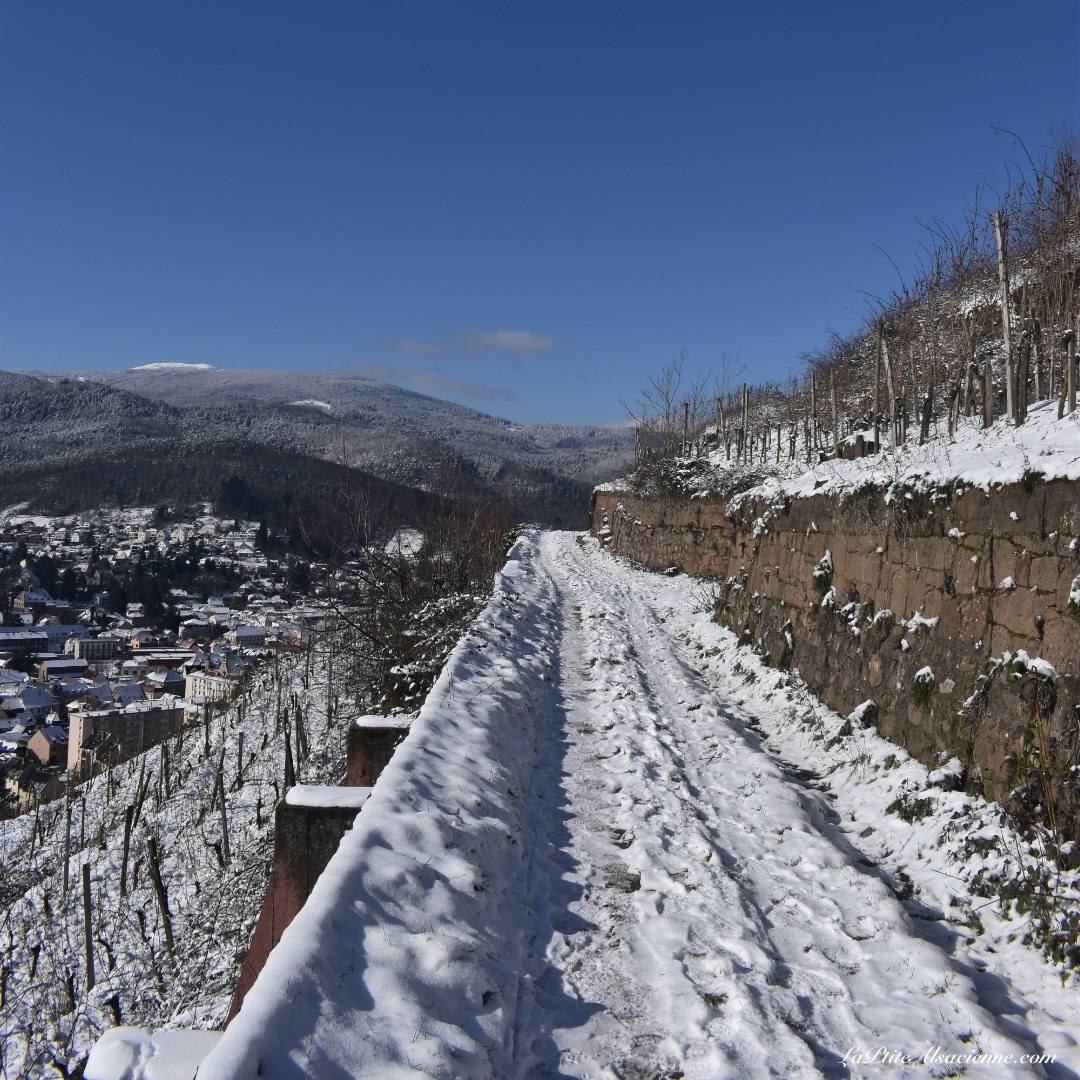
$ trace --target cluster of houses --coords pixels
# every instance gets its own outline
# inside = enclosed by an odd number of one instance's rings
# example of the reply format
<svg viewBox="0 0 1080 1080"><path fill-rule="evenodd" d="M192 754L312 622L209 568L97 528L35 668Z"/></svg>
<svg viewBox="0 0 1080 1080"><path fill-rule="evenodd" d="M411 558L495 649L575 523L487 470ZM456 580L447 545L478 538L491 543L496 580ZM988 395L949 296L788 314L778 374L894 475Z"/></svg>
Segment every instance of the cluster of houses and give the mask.
<svg viewBox="0 0 1080 1080"><path fill-rule="evenodd" d="M123 550L122 544L186 545L193 535L213 536L220 551L246 578L232 593L201 600L174 589L168 601L180 624L176 631L153 625L138 604L95 620L94 612L55 598L26 570L6 624L0 627L0 812L22 812L63 793L69 783L80 781L102 764L130 757L176 733L183 724L201 720L209 702L231 699L245 669L265 650L304 646L325 620L326 607L292 603L280 595L266 573L266 560L253 548L254 524L238 526L207 516L192 523L153 530L145 521L66 523L35 521L0 524L0 545L27 544L28 554L54 553L62 545L67 566L92 539L108 557Z"/></svg>
<svg viewBox="0 0 1080 1080"><path fill-rule="evenodd" d="M100 511L86 517L51 518L14 516L0 523L0 545L26 544L29 555L59 557L76 569L87 570L92 548L115 569L122 570L135 551L156 553L163 556L174 555L185 549L191 541L197 541L208 556L224 560L248 572L264 572L269 564L257 545L258 522L227 520L213 515L206 507L207 512L188 522L156 522L156 515L147 508L119 511Z"/></svg>

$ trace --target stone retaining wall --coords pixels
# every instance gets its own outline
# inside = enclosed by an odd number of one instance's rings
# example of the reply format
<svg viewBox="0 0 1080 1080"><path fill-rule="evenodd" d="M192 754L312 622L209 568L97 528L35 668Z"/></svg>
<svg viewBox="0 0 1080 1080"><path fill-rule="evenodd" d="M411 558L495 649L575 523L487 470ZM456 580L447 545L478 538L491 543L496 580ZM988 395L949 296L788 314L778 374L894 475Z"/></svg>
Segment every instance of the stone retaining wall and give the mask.
<svg viewBox="0 0 1080 1080"><path fill-rule="evenodd" d="M656 497L597 490L591 509L592 532L612 549L652 569L681 571L715 579L718 621L758 645L775 666L796 668L809 687L834 709L846 714L872 698L879 730L931 767L954 755L964 765L964 784L1019 811L1043 812L1048 802L1072 836L1080 835L1077 790L1080 774L1080 616L1068 597L1080 569L1080 483L1035 480L986 492L977 488L946 488L935 492L901 491L888 501L870 487L845 498L817 494L775 505L752 501L732 511L720 500ZM1053 664L1059 678L1047 679L1038 666L1016 661L1020 651Z"/></svg>

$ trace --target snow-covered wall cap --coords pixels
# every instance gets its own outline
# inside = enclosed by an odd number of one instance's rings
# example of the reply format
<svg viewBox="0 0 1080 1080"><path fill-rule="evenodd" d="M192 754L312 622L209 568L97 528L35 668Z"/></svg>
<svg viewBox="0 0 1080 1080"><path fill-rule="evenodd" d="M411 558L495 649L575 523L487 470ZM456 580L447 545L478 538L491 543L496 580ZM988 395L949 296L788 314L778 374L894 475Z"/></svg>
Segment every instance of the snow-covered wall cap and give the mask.
<svg viewBox="0 0 1080 1080"><path fill-rule="evenodd" d="M356 728L394 729L409 730L413 718L408 716L386 716L377 714L360 716L352 721L352 726Z"/></svg>
<svg viewBox="0 0 1080 1080"><path fill-rule="evenodd" d="M339 807L361 809L371 795L372 788L368 787L300 784L289 789L285 798L286 805L301 807L317 807L324 808Z"/></svg>
<svg viewBox="0 0 1080 1080"><path fill-rule="evenodd" d="M200 1063L221 1038L223 1033L201 1030L175 1029L156 1031L137 1027L122 1026L106 1030L92 1049L83 1074L85 1080L194 1080Z"/></svg>

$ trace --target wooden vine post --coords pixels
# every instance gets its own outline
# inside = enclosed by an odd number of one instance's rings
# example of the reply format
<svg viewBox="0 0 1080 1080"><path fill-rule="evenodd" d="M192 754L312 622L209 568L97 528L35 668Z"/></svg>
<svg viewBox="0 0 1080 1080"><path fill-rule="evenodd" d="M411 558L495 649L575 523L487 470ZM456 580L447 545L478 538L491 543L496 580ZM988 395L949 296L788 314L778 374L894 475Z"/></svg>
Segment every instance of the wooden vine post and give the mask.
<svg viewBox="0 0 1080 1080"><path fill-rule="evenodd" d="M85 956L87 992L93 989L96 981L95 975L93 949L90 868L89 862L85 860L82 864L82 880Z"/></svg>
<svg viewBox="0 0 1080 1080"><path fill-rule="evenodd" d="M887 340L882 336L882 356L886 385L889 401L891 444L894 449L899 443L899 432L895 386Z"/></svg>
<svg viewBox="0 0 1080 1080"><path fill-rule="evenodd" d="M71 784L69 776L65 797L65 825L63 879L62 889L63 895L67 896L69 885L69 873L71 838L71 818L72 814L71 793Z"/></svg>
<svg viewBox="0 0 1080 1080"><path fill-rule="evenodd" d="M127 894L127 871L131 836L135 812L135 804L130 804L126 807L119 891L121 899L125 898Z"/></svg>
<svg viewBox="0 0 1080 1080"><path fill-rule="evenodd" d="M1065 382L1067 409L1070 414L1076 411L1076 334L1074 326L1070 326L1064 337L1064 343L1066 350L1066 361L1067 373Z"/></svg>
<svg viewBox="0 0 1080 1080"><path fill-rule="evenodd" d="M1022 421L1018 417L1016 403L1016 392L1011 333L1010 303L1004 229L1000 211L994 211L993 218L997 249L997 259L1005 357L1006 403L1006 413L1009 420L1018 424Z"/></svg>
<svg viewBox="0 0 1080 1080"><path fill-rule="evenodd" d="M287 792L296 782L296 776L291 747L291 736L288 723L286 722L285 727L284 748L285 752L284 767L284 788Z"/></svg>
<svg viewBox="0 0 1080 1080"><path fill-rule="evenodd" d="M165 933L167 951L172 958L175 954L171 912L169 908L167 893L162 876L158 848L156 838L151 836L147 841L151 878L161 914Z"/></svg>
<svg viewBox="0 0 1080 1080"><path fill-rule="evenodd" d="M883 332L882 320L879 318L877 325L875 364L873 387L873 428L874 454L880 453L880 390L882 358Z"/></svg>
<svg viewBox="0 0 1080 1080"><path fill-rule="evenodd" d="M840 458L839 437L839 427L835 369L830 374L830 392L832 416L833 438L833 458Z"/></svg>
<svg viewBox="0 0 1080 1080"><path fill-rule="evenodd" d="M231 856L227 816L224 774L224 751L217 774L217 784L221 822L223 859L226 865L231 862Z"/></svg>

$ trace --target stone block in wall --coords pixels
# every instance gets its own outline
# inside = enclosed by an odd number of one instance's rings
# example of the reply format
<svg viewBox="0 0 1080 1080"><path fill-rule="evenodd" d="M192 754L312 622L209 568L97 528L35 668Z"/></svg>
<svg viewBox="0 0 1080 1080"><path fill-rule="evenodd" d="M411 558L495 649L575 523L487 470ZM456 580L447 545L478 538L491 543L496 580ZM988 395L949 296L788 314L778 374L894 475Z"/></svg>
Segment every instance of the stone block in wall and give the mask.
<svg viewBox="0 0 1080 1080"><path fill-rule="evenodd" d="M1010 578L1019 589L1030 588L1030 578L1031 560L1027 550L1010 537L995 540L995 576L998 584Z"/></svg>
<svg viewBox="0 0 1080 1080"><path fill-rule="evenodd" d="M1047 616L1044 626L1044 637L1041 651L1043 656L1063 674L1070 675L1080 673L1080 621L1070 615L1055 614Z"/></svg>
<svg viewBox="0 0 1080 1080"><path fill-rule="evenodd" d="M1051 605L1056 603L1063 577L1066 573L1061 565L1062 561L1056 554L1042 553L1033 556L1030 571L1030 584L1038 590L1045 598L1044 602ZM1066 599L1068 594L1067 586L1065 590Z"/></svg>
<svg viewBox="0 0 1080 1080"><path fill-rule="evenodd" d="M969 547L965 541L956 541L947 565L952 576L953 588L957 596L967 595L977 588L978 580L978 560L972 562L972 556L978 553Z"/></svg>
<svg viewBox="0 0 1080 1080"><path fill-rule="evenodd" d="M934 597L936 602L928 604L924 613L928 618L937 618L939 622L932 632L937 637L951 640L956 638L962 632L963 622L961 611L951 598L943 596Z"/></svg>
<svg viewBox="0 0 1080 1080"><path fill-rule="evenodd" d="M958 606L962 615L963 638L972 649L976 643L987 637L992 627L991 615L992 607L989 596L983 592L974 594L963 594L958 597Z"/></svg>
<svg viewBox="0 0 1080 1080"><path fill-rule="evenodd" d="M837 576L843 578L845 582L854 585L857 589L861 599L870 599L876 591L877 567L877 560L867 556L863 551L849 549L838 558L834 552L834 565Z"/></svg>
<svg viewBox="0 0 1080 1080"><path fill-rule="evenodd" d="M1025 648L1030 652L1034 642L1037 648L1037 633L1034 620L1036 612L1043 607L1037 596L1028 589L1018 588L998 590L994 597L994 622L1009 634L1014 643L1009 647L1014 651L1018 648Z"/></svg>
<svg viewBox="0 0 1080 1080"><path fill-rule="evenodd" d="M891 567L891 571L887 587L888 595L886 606L892 610L898 619L907 619L918 605L912 606L912 587L913 569L905 565L893 563Z"/></svg>

